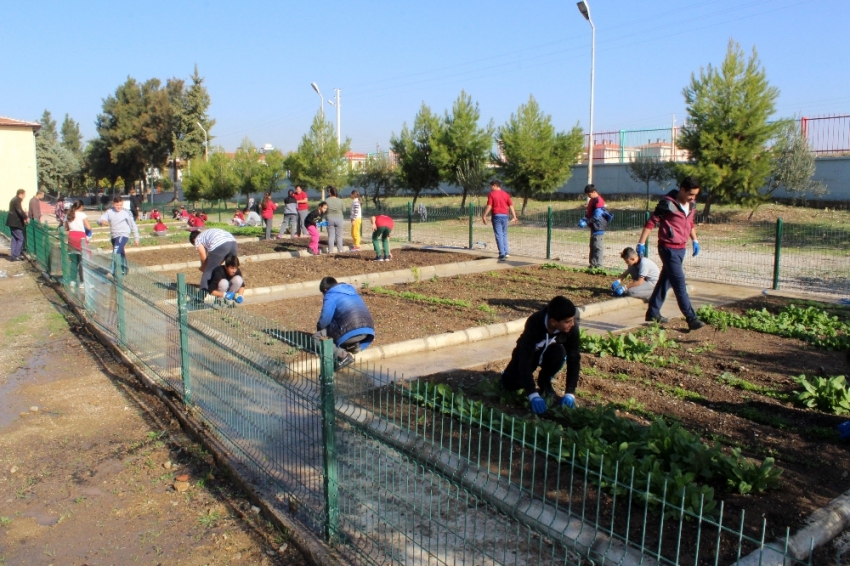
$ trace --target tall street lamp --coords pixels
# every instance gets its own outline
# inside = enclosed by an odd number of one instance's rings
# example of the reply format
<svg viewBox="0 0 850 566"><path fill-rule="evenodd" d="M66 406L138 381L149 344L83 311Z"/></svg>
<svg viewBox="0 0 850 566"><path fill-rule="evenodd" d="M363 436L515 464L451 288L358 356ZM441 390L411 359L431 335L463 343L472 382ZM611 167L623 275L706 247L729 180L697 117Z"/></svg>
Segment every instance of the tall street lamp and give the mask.
<svg viewBox="0 0 850 566"><path fill-rule="evenodd" d="M340 96L341 90L335 87L335 102L331 99L328 100L328 103L336 108L337 118L337 129L337 141L339 147L341 144L341 137L340 114Z"/></svg>
<svg viewBox="0 0 850 566"><path fill-rule="evenodd" d="M586 0L582 0L577 3L578 8L582 15L590 24L592 31L591 54L590 102L590 114L588 144L588 155L587 184L592 184L593 176L593 128L594 106L594 86L595 64L595 27L591 18L589 6Z"/></svg>
<svg viewBox="0 0 850 566"><path fill-rule="evenodd" d="M321 113L323 120L324 118L324 99L316 82L312 82L311 85L315 92L320 96L321 102Z"/></svg>
<svg viewBox="0 0 850 566"><path fill-rule="evenodd" d="M203 131L205 140L204 145L204 151L205 161L208 161L208 133L206 129L202 126L200 122L196 122L199 128Z"/></svg>

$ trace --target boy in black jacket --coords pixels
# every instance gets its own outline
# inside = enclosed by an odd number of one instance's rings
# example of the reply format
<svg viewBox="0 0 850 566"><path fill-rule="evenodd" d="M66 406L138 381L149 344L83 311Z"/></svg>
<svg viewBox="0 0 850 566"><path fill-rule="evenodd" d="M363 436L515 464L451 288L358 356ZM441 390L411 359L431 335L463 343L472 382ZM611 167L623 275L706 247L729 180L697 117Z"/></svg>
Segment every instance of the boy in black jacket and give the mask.
<svg viewBox="0 0 850 566"><path fill-rule="evenodd" d="M543 414L548 409L544 396L553 398L556 406L563 406L571 408L575 407L575 391L579 378L581 364L579 327L576 321L576 307L570 300L562 296L557 296L549 302L546 308L530 316L513 352L511 360L501 376L501 383L504 389L511 391L523 389L530 399L532 411L536 414ZM567 377L566 392L563 397L557 395L552 386L552 380L566 362L567 366ZM533 374L540 367L536 387Z"/></svg>

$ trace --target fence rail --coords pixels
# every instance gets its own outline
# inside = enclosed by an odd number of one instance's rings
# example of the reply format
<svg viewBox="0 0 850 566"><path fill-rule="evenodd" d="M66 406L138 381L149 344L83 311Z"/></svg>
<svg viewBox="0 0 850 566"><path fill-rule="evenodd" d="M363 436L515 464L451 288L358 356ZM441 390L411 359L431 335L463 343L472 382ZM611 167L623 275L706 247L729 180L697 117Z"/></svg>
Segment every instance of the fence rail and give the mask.
<svg viewBox="0 0 850 566"><path fill-rule="evenodd" d="M34 222L27 228L27 251L40 268L62 286L93 322L207 424L233 457L257 474L278 506L337 549L346 561L353 564L535 565L540 564L729 564L766 544L767 524L746 525L744 513L733 519L722 507L714 513L686 499L666 478L641 477L637 470L606 466L602 458L494 410L462 411L453 396L440 396L423 383L410 383L377 367L358 366L334 372L332 345L242 310L209 308L203 294L180 277L175 281L137 265L113 261L110 255L69 248L64 232ZM476 209L435 211L431 219L410 226L460 225L465 230ZM812 558L788 557L780 544L772 551L790 564L812 564ZM536 230L554 222L555 214L534 218ZM6 234L5 215L0 213L0 225ZM574 220L567 212L562 222Z"/></svg>

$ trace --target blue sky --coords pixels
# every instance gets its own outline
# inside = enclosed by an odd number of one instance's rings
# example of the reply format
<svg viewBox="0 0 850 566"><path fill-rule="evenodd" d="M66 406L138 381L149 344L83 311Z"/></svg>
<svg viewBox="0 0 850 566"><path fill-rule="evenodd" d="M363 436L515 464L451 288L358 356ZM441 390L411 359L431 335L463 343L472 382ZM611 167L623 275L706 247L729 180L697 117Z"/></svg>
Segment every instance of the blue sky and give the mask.
<svg viewBox="0 0 850 566"><path fill-rule="evenodd" d="M327 99L336 87L342 89L342 132L356 151L386 150L391 134L412 121L422 100L442 115L463 88L480 104L483 119L501 125L532 93L560 130L588 123L590 28L571 0L529 2L441 0L426 2L256 2L182 1L178 2L64 1L6 2L0 24L0 115L35 120L46 107L60 120L67 113L80 122L85 137L95 136L94 121L103 100L130 75L137 79L188 77L196 63L212 97L215 142L232 151L246 135L258 146L268 142L285 151L295 149L321 102L309 84L315 80ZM739 41L747 53L755 45L772 84L781 89L777 116L850 113L850 49L845 45L850 6L846 0L589 0L597 34L595 131L664 126L684 118L682 89L699 66L722 61L729 37Z"/></svg>

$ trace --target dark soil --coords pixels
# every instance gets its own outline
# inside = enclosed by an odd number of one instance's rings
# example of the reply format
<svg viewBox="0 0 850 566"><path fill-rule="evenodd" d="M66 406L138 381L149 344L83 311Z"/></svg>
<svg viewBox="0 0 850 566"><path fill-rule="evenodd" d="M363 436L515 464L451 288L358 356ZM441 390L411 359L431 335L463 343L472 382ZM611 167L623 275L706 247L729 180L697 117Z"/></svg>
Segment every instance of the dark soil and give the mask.
<svg viewBox="0 0 850 566"><path fill-rule="evenodd" d="M267 240L239 243L238 245L240 256L254 255L281 252L303 251L308 248L309 239L303 238L289 239L288 237L280 240ZM197 251L193 247L180 248L133 253L129 258L132 262L142 265L160 265L172 263L195 261L199 260ZM361 245L361 253L374 258L371 247ZM320 247L327 245L327 237L320 239ZM188 236L184 236L182 241L188 242ZM351 242L346 239L345 244L350 246Z"/></svg>
<svg viewBox="0 0 850 566"><path fill-rule="evenodd" d="M790 377L800 375L847 375L850 368L844 353L818 350L801 341L736 329L718 332L709 327L688 334L684 321L676 320L668 325L669 336L679 344L678 348L657 351L666 358L666 364L648 365L610 357L584 356L579 395L581 402L589 405L612 402L620 405L622 416L647 424L657 416L680 422L707 442L740 448L745 456L758 460L772 455L782 471L782 488L762 495L744 496L724 491L723 486L716 486L718 498L726 501L727 517L739 517L740 510L746 510L748 535L759 538L763 518L767 520L769 540L783 536L787 525L794 532L810 514L849 488L850 453L833 428L846 418L802 408L753 391L746 391L728 384L729 377L736 378L780 392L791 392L797 388ZM476 393L476 385L485 380L496 380L506 364L502 361L470 370L462 370L429 376L428 381L446 383L490 404L499 402ZM751 300L729 307L733 311L764 307L777 310L790 301L771 297ZM562 373L556 382L556 390L564 386ZM499 407L517 414L517 408Z"/></svg>
<svg viewBox="0 0 850 566"><path fill-rule="evenodd" d="M374 254L366 251L285 259L243 263L241 269L248 287L262 287L317 280L326 276L341 277L406 269L431 265L473 261L481 258L472 255L429 250L407 249L398 249L392 252L392 261L378 262L373 261ZM198 268L189 268L181 270L163 272L163 276L174 279L179 271L189 274L187 279L194 284L200 279Z"/></svg>
<svg viewBox="0 0 850 566"><path fill-rule="evenodd" d="M379 343L386 344L525 317L544 307L550 298L559 294L570 297L578 306L609 298L606 288L607 277L582 272L551 270L535 266L508 270L432 279L409 284L395 285L387 290L393 293L414 293L429 297L470 301L470 306L454 306L432 303L425 300L389 296L373 289L360 289L361 293L374 318ZM318 295L246 306L249 311L273 319L284 327L296 330L313 331L322 305L322 297ZM415 316L416 323L411 325L411 316ZM260 266L269 261L252 265Z"/></svg>

